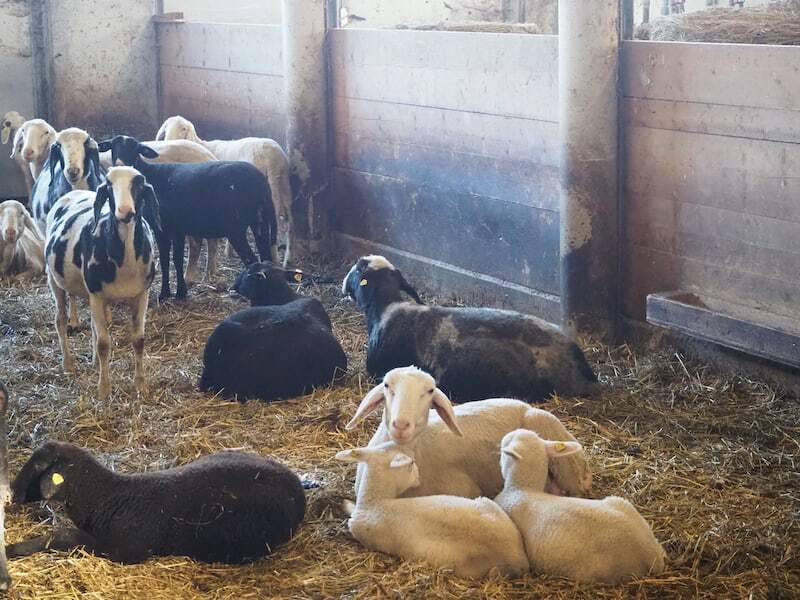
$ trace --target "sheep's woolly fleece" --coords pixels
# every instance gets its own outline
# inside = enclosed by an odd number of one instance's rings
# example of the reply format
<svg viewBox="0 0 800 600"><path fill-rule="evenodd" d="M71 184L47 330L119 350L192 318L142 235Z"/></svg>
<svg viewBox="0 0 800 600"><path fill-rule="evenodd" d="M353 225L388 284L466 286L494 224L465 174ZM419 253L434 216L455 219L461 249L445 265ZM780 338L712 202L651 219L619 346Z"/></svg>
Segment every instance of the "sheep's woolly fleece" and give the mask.
<svg viewBox="0 0 800 600"><path fill-rule="evenodd" d="M90 330L69 338L80 359L77 378L61 373L50 295L43 280L0 283L0 376L12 389L9 436L12 475L45 438L68 440L90 448L108 464L121 471L144 471L176 465L225 448L241 448L275 456L322 487L309 491L308 517L298 536L274 556L246 566L210 566L175 557L124 567L80 552L44 554L9 562L18 599L57 600L80 597L164 599L347 598L527 599L532 597L604 599L615 598L800 598L800 473L800 402L760 382L720 374L709 367L668 351L635 353L631 348L586 343L587 356L608 388L599 400L556 398L543 405L561 417L586 448L595 471L596 495L617 494L630 499L651 523L670 558L664 575L619 586L586 586L559 579L531 575L510 580L494 577L476 583L456 578L449 572L363 550L350 536L340 506L343 498L353 498L354 467L332 460L337 451L366 444L379 420L375 415L351 433L343 428L372 384L364 375L365 326L354 306L341 298L337 284L305 289L322 300L351 363L343 385L277 404L228 402L196 392L204 340L223 317L244 306L226 293L238 269L238 262L229 261L212 285L195 284L188 301L157 306L154 285L146 330L146 369L152 392L141 400L134 396L126 311L115 310L113 373L118 378L111 402L94 400L96 371L90 367ZM8 508L8 541L12 542L48 531L65 520L61 511L37 505ZM304 271L343 275L352 263L352 255L334 268L303 264Z"/></svg>

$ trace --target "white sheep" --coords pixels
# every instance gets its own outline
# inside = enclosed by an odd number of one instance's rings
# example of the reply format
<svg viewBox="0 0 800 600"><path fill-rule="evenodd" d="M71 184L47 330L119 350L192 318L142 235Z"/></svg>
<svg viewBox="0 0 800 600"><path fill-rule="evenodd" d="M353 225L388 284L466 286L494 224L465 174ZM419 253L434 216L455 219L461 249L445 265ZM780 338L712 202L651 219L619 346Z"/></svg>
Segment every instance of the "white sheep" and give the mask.
<svg viewBox="0 0 800 600"><path fill-rule="evenodd" d="M410 498L397 498L419 482L419 471L412 454L392 442L381 446L340 451L335 459L362 464L368 475L359 491L356 504L348 523L352 535L367 548L412 560L425 561L435 566L452 568L459 577L481 578L493 569L503 574L520 575L529 570L520 533L510 519L496 503L487 498L468 499L456 496L440 495Z"/></svg>
<svg viewBox="0 0 800 600"><path fill-rule="evenodd" d="M13 158L18 165L23 175L25 182L28 196L30 196L33 183L33 179L27 163L20 154L16 153L14 142L17 132L25 122L25 118L16 111L9 111L3 116L2 125L0 128L0 142L4 145L11 141L12 145L11 158Z"/></svg>
<svg viewBox="0 0 800 600"><path fill-rule="evenodd" d="M46 121L42 119L31 119L22 123L15 131L13 139L11 156L26 174L26 180L30 179L31 187L28 197L32 197L32 187L47 162L51 148L56 141L57 131Z"/></svg>
<svg viewBox="0 0 800 600"><path fill-rule="evenodd" d="M184 139L162 141L149 141L143 143L157 152L158 156L154 158L142 158L149 163L198 163L216 161L216 157L207 149L196 142ZM202 238L189 237L189 251L186 281L190 283L198 280L198 265L202 244ZM217 250L219 239L207 239L208 247L207 274L209 278L215 275L217 268ZM106 170L113 166L119 166L122 161L114 161L111 150L100 153L100 163Z"/></svg>
<svg viewBox="0 0 800 600"><path fill-rule="evenodd" d="M278 219L279 227L284 233L285 250L283 264L285 269L290 257L290 246L292 227L292 192L290 182L290 165L288 157L279 144L272 139L251 137L234 140L217 140L205 141L198 136L194 124L181 116L174 116L165 120L157 133L156 140L167 140L186 139L199 143L212 152L218 160L229 161L243 161L251 163L261 171L268 181L272 197L275 213Z"/></svg>
<svg viewBox="0 0 800 600"><path fill-rule="evenodd" d="M421 486L406 492L405 496L420 496L436 494L449 494L466 497L495 496L503 487L503 478L496 458L500 442L507 432L520 428L533 430L546 439L568 441L576 441L558 418L546 411L532 407L521 401L499 398L473 402L453 407L446 395L437 388L434 378L414 366L389 370L381 383L368 392L358 407L356 414L346 427L352 429L369 414L383 406L383 420L369 443L370 448L391 440L414 448L421 473ZM549 489L554 493L567 493L571 495L585 495L591 490L591 475L583 453L578 453L551 462L552 479ZM356 494L363 478L361 468L356 479Z"/></svg>
<svg viewBox="0 0 800 600"><path fill-rule="evenodd" d="M9 200L0 204L0 275L15 274L23 276L40 274L44 272L44 241L26 208L19 201Z"/></svg>
<svg viewBox="0 0 800 600"><path fill-rule="evenodd" d="M556 442L543 440L535 432L515 429L502 439L500 463L505 482L503 491L494 499L508 514L522 533L531 567L534 572L566 577L582 582L617 583L627 578L659 574L664 571L665 554L648 524L629 501L613 496L600 500L560 497L545 493L548 460L558 460L582 450L578 442Z"/></svg>

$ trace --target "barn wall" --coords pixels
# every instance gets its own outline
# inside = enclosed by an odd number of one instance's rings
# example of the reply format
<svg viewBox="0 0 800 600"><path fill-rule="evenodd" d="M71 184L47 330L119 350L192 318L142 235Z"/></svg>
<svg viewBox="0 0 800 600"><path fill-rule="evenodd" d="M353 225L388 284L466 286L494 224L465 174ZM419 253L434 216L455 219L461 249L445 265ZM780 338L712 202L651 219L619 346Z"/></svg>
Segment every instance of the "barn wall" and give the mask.
<svg viewBox="0 0 800 600"><path fill-rule="evenodd" d="M334 126L334 226L341 242L357 251L377 251L389 255L412 272L423 287L458 293L467 298L512 306L556 320L558 313L558 266L559 242L557 144L557 37L550 36L344 29L331 31L332 95Z"/></svg>
<svg viewBox="0 0 800 600"><path fill-rule="evenodd" d="M130 132L139 136L157 129L157 52L152 21L153 0L83 0L47 1L49 23L50 69L51 118L56 128L78 126L97 134Z"/></svg>
<svg viewBox="0 0 800 600"><path fill-rule="evenodd" d="M622 301L626 316L643 319L646 293L676 289L690 289L795 318L800 304L800 103L797 92L800 88L800 48L740 45L663 43L635 41L624 43L622 57L624 134L626 139L625 230L622 253L625 282Z"/></svg>
<svg viewBox="0 0 800 600"><path fill-rule="evenodd" d="M179 114L194 122L201 138L235 138L251 135L268 137L285 144L286 122L283 93L282 39L280 26L261 25L188 23L162 23L157 25L160 49L160 69L163 117Z"/></svg>

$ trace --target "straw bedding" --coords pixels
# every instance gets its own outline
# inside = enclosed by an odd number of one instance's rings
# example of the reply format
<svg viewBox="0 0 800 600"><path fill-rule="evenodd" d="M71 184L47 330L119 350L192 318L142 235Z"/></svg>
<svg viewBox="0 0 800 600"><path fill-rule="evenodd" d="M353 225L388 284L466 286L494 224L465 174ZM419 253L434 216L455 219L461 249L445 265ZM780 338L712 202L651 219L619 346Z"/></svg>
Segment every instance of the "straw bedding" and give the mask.
<svg viewBox="0 0 800 600"><path fill-rule="evenodd" d="M636 39L660 41L702 42L789 45L800 45L800 0L785 0L767 5L737 9L720 8L655 18L650 23L640 25L635 34Z"/></svg>
<svg viewBox="0 0 800 600"><path fill-rule="evenodd" d="M195 285L186 304L151 305L147 327L147 371L152 392L140 400L132 394L132 359L123 312L115 311L112 400L95 401L96 372L90 367L90 336L87 329L69 340L79 355L77 378L61 373L50 295L43 281L0 284L0 375L11 387L15 402L10 420L11 474L18 470L34 446L51 437L86 445L119 471L138 471L169 467L224 448L242 448L277 457L321 486L309 492L308 518L296 538L275 555L247 566L203 565L181 557L154 559L140 565L122 566L80 552L43 554L10 562L16 597L42 600L74 598L221 599L268 598L686 598L800 598L800 463L800 403L758 382L720 374L668 351L637 355L629 348L587 343L587 354L608 387L600 399L554 398L544 406L558 414L585 445L595 472L595 494L622 494L638 506L668 550L670 569L662 576L618 586L580 586L564 580L533 576L512 580L494 578L479 582L464 581L447 572L365 551L348 535L340 500L352 496L353 468L330 460L337 450L367 442L377 422L374 417L356 432L344 432L343 425L370 384L363 374L365 334L362 318L331 284L307 289L325 303L351 362L348 375L341 385L279 404L235 404L196 392L204 340L218 321L244 304L225 293L238 265L228 261L216 283ZM9 542L42 533L65 520L58 510L36 505L10 508L7 524Z"/></svg>

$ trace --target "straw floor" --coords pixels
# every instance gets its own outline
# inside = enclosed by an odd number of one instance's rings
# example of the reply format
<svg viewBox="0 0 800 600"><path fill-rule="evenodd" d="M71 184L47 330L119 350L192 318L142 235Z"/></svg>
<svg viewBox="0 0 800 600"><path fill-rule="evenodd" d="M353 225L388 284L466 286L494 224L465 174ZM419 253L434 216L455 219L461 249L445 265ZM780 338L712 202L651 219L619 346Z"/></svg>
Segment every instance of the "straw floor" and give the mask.
<svg viewBox="0 0 800 600"><path fill-rule="evenodd" d="M6 380L13 394L9 444L12 476L37 444L52 437L86 446L119 471L141 471L169 467L224 448L241 448L277 457L322 487L310 491L307 519L297 537L271 557L246 566L203 565L181 557L153 559L141 565L122 566L82 553L49 553L10 562L15 597L41 600L74 598L221 599L268 598L660 598L800 598L800 403L760 383L718 373L669 351L638 356L628 348L587 344L587 353L607 388L597 399L554 398L544 406L562 417L586 448L595 472L595 495L625 495L650 519L671 560L665 575L620 586L580 586L564 580L537 576L469 582L447 573L364 550L348 534L340 500L352 496L353 467L332 461L336 450L366 443L377 423L374 418L353 433L342 427L370 385L363 373L365 334L362 319L350 303L340 299L336 285L312 286L305 291L323 299L350 359L349 375L339 386L283 403L228 402L196 392L204 341L218 321L244 304L226 294L237 265L226 260L215 285L197 284L186 303L151 304L147 329L147 370L152 393L138 399L132 391L132 358L123 311L115 311L112 400L100 402L94 398L96 373L90 366L90 337L88 329L70 338L80 368L76 377L62 374L49 295L45 282L0 282L0 377ZM9 507L7 522L9 542L40 534L66 519L56 506Z"/></svg>

